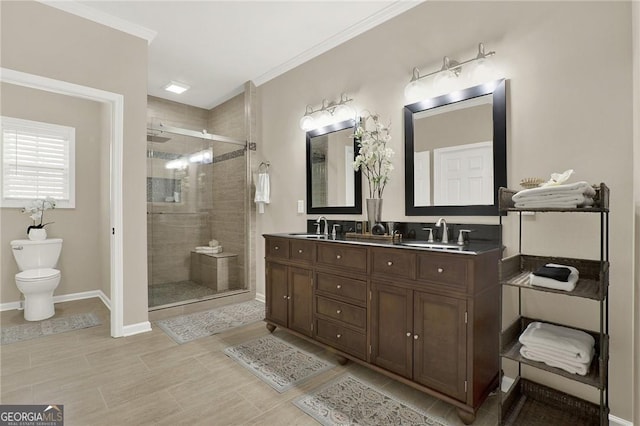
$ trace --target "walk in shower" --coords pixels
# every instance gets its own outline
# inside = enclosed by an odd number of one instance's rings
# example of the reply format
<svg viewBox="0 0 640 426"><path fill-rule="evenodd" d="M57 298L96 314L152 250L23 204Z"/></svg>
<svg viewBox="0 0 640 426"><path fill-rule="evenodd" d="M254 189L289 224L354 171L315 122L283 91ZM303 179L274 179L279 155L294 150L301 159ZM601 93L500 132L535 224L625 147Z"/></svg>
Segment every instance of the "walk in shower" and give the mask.
<svg viewBox="0 0 640 426"><path fill-rule="evenodd" d="M157 309L247 291L248 285L247 264L247 230L246 181L248 161L244 142L184 128L166 126L156 120L148 124L147 145L147 180L148 286L149 309Z"/></svg>

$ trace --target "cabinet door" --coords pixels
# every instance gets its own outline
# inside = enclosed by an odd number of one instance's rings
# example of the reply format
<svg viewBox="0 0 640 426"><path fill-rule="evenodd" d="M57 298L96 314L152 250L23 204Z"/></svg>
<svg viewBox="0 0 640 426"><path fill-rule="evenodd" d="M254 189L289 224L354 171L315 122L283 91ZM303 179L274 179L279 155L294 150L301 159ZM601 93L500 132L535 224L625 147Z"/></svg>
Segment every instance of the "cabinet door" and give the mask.
<svg viewBox="0 0 640 426"><path fill-rule="evenodd" d="M444 393L461 401L466 401L466 394L465 390L467 341L465 320L466 304L465 300L419 292L414 292L414 333L417 337L414 341L414 364L413 368L414 380L429 387Z"/></svg>
<svg viewBox="0 0 640 426"><path fill-rule="evenodd" d="M385 369L409 378L412 374L412 322L413 316L412 291L404 288L374 282L372 286L371 317L372 322L371 327L371 362Z"/></svg>
<svg viewBox="0 0 640 426"><path fill-rule="evenodd" d="M312 299L313 295L312 288L312 271L307 269L293 267L289 267L288 278L289 285L288 302L288 310L289 328L310 336L312 333Z"/></svg>
<svg viewBox="0 0 640 426"><path fill-rule="evenodd" d="M287 327L288 305L287 300L288 292L288 285L287 266L276 263L267 262L266 267L266 319Z"/></svg>

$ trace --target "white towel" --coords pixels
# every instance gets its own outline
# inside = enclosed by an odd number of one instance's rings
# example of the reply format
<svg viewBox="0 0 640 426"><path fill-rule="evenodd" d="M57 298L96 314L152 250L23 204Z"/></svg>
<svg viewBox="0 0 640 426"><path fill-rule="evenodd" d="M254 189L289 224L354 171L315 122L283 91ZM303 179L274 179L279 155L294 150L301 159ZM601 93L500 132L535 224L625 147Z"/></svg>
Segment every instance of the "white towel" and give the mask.
<svg viewBox="0 0 640 426"><path fill-rule="evenodd" d="M270 178L268 173L259 173L257 178L255 196L254 200L258 208L258 213L264 213L264 204L270 204Z"/></svg>
<svg viewBox="0 0 640 426"><path fill-rule="evenodd" d="M595 194L594 188L587 182L582 181L571 184L567 184L533 188L520 191L518 193L514 194L512 198L515 203L529 197L549 196L558 195L583 195L592 198Z"/></svg>
<svg viewBox="0 0 640 426"><path fill-rule="evenodd" d="M595 339L590 335L582 331L541 322L532 322L519 337L519 342L531 349L537 349L552 354L558 360L573 363L587 364L590 363L594 353L594 349Z"/></svg>
<svg viewBox="0 0 640 426"><path fill-rule="evenodd" d="M520 353L523 357L534 361L541 362L552 367L559 368L570 373L584 376L588 373L590 364L590 362L586 363L573 362L562 358L557 357L555 353L547 351L545 349L533 347L529 345L523 345L520 349Z"/></svg>
<svg viewBox="0 0 640 426"><path fill-rule="evenodd" d="M593 198L582 195L568 195L559 197L553 196L527 197L526 199L522 199L515 203L515 208L567 208L588 207L594 204Z"/></svg>
<svg viewBox="0 0 640 426"><path fill-rule="evenodd" d="M550 263L545 265L551 267L564 267L570 269L571 271L567 282L565 282L541 276L537 276L532 273L529 276L529 283L534 286L544 287L558 290L571 291L575 290L575 286L579 279L579 271L575 267Z"/></svg>

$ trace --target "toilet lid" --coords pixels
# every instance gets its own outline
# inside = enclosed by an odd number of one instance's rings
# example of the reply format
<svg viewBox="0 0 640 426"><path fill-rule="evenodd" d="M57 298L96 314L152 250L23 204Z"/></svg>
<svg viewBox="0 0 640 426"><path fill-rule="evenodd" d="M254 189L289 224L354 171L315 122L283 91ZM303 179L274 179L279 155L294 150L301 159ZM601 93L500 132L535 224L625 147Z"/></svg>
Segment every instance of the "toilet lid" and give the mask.
<svg viewBox="0 0 640 426"><path fill-rule="evenodd" d="M33 281L51 278L55 278L55 277L60 275L60 271L55 269L49 268L44 268L40 269L35 269L23 271L17 274L16 278L27 281Z"/></svg>

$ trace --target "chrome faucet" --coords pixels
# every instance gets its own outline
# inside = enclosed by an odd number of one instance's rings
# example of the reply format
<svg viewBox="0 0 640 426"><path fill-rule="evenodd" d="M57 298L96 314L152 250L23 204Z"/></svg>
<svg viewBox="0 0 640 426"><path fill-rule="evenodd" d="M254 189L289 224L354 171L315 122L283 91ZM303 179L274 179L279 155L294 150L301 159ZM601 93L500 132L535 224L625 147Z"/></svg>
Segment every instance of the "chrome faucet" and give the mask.
<svg viewBox="0 0 640 426"><path fill-rule="evenodd" d="M439 218L435 225L437 227L443 227L443 229L441 241L443 243L448 243L448 230L446 220L443 218Z"/></svg>
<svg viewBox="0 0 640 426"><path fill-rule="evenodd" d="M324 231L323 235L326 237L328 237L328 226L327 219L323 216L319 216L315 223L318 225L320 225L321 221L325 222L324 223ZM317 226L316 230L316 234L320 235L320 227L321 226Z"/></svg>

